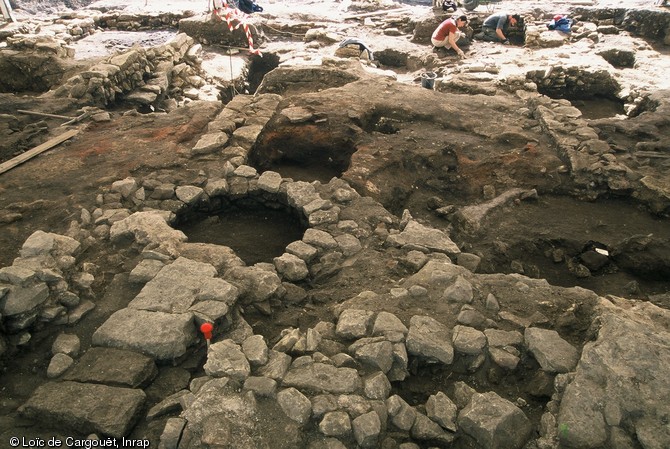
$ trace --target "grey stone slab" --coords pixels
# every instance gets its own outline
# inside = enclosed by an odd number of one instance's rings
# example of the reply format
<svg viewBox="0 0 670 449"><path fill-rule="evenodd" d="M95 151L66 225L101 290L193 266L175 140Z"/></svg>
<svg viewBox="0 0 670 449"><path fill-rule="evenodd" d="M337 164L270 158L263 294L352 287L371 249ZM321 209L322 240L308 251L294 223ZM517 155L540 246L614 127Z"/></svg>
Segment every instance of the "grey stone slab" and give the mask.
<svg viewBox="0 0 670 449"><path fill-rule="evenodd" d="M391 235L388 239L391 244L398 246L404 246L406 245L422 247L435 252L439 252L451 255L456 255L460 253L458 246L451 240L447 234L439 230L425 226L411 219L402 232L398 234Z"/></svg>
<svg viewBox="0 0 670 449"><path fill-rule="evenodd" d="M565 373L574 370L579 359L579 352L569 343L560 337L556 331L552 330L537 328L532 327L525 330L524 336L525 344L538 362L544 371L551 372Z"/></svg>
<svg viewBox="0 0 670 449"><path fill-rule="evenodd" d="M564 447L608 447L608 433L618 426L634 441L639 441L641 448L670 448L670 429L663 419L670 413L670 402L666 396L670 388L670 333L668 329L670 312L648 303L641 302L629 308L623 309L605 304L597 339L586 344L575 373L574 379L565 389L557 418L559 439Z"/></svg>
<svg viewBox="0 0 670 449"><path fill-rule="evenodd" d="M135 388L145 385L157 375L157 368L153 359L145 355L132 351L110 348L94 347L89 349L65 375L62 379L73 381L104 384L112 386L117 386Z"/></svg>
<svg viewBox="0 0 670 449"><path fill-rule="evenodd" d="M458 415L458 425L466 433L476 440L479 445L485 449L520 449L527 441L531 431L532 425L521 409L517 407L512 403L493 392L489 392L482 394L475 393L470 402Z"/></svg>
<svg viewBox="0 0 670 449"><path fill-rule="evenodd" d="M139 417L146 397L142 390L65 381L66 382L49 382L38 387L29 399L19 410L22 415L40 422L47 422L65 427L82 434L93 433L119 438L126 436Z"/></svg>
<svg viewBox="0 0 670 449"><path fill-rule="evenodd" d="M183 356L186 352L188 347L197 340L197 330L191 313L183 314L171 314L125 308L116 312L94 332L92 339L92 345L134 350L150 356L158 360L172 360Z"/></svg>
<svg viewBox="0 0 670 449"><path fill-rule="evenodd" d="M0 300L0 313L5 316L12 316L31 311L46 301L49 295L49 289L46 283L41 283L28 287L24 287L14 286L10 287L8 292Z"/></svg>
<svg viewBox="0 0 670 449"><path fill-rule="evenodd" d="M451 340L451 333L449 329L441 323L430 317L417 315L410 319L410 325L406 343L407 350L410 354L422 357L448 365L452 363L454 356L454 352Z"/></svg>
<svg viewBox="0 0 670 449"><path fill-rule="evenodd" d="M185 312L198 300L204 300L213 299L222 301L230 305L237 299L237 289L226 281L213 277L218 273L212 265L180 257L173 263L162 268L154 278L146 284L140 292L129 304L128 308L175 313Z"/></svg>
<svg viewBox="0 0 670 449"><path fill-rule="evenodd" d="M356 370L351 368L337 368L333 366L320 363L315 363L308 366L304 366L289 370L283 381L284 386L294 387L303 390L320 393L326 392L333 393L352 393L358 390L362 387L362 382Z"/></svg>

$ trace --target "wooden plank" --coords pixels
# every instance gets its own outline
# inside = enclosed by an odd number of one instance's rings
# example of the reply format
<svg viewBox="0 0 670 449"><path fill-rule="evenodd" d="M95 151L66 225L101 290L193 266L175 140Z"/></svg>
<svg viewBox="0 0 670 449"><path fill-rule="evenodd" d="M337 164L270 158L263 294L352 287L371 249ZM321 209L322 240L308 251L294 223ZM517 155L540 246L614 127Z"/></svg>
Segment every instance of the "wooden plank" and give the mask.
<svg viewBox="0 0 670 449"><path fill-rule="evenodd" d="M78 116L60 125L61 126L65 126L80 122L82 120L92 115L92 111L85 111L85 112Z"/></svg>
<svg viewBox="0 0 670 449"><path fill-rule="evenodd" d="M0 164L0 174L1 174L34 157L67 140L79 133L79 129L73 129L53 138L42 144L17 156L10 160Z"/></svg>
<svg viewBox="0 0 670 449"><path fill-rule="evenodd" d="M38 116L45 117L56 118L68 120L74 119L73 117L61 115L46 113L38 112L34 111L22 110L18 109L17 112L25 114Z"/></svg>
<svg viewBox="0 0 670 449"><path fill-rule="evenodd" d="M12 22L16 22L16 20L13 14L9 0L0 0L0 8L5 19Z"/></svg>
<svg viewBox="0 0 670 449"><path fill-rule="evenodd" d="M636 157L640 157L661 158L670 158L670 154L666 154L658 152L650 151L635 151L634 154Z"/></svg>
<svg viewBox="0 0 670 449"><path fill-rule="evenodd" d="M368 17L383 15L387 15L393 13L406 12L410 10L409 7L400 7L402 8L397 8L381 11L372 12L346 16L343 17L343 20L347 20L352 19Z"/></svg>

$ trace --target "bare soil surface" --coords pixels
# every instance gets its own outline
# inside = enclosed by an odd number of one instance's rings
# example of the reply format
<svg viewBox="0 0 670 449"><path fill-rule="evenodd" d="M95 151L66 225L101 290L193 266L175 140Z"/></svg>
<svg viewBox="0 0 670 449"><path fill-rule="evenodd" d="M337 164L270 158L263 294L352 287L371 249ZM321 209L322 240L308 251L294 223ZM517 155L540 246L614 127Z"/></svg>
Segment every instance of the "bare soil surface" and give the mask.
<svg viewBox="0 0 670 449"><path fill-rule="evenodd" d="M115 180L159 169L181 169L180 174L186 179L197 176L197 168L185 168L186 160L180 153L193 146L209 122L221 107L213 103L178 109L175 114L145 116L135 113L128 117L109 122L88 125L77 137L3 174L0 183L1 200L3 208L21 213L21 219L5 226L5 230L0 237L0 244L4 250L0 255L0 264L7 267L18 254L18 250L27 237L37 229L49 229L53 232L63 232L81 211L81 207L90 208L95 204L95 197L101 187L105 187ZM63 121L55 121L50 125L57 128Z"/></svg>

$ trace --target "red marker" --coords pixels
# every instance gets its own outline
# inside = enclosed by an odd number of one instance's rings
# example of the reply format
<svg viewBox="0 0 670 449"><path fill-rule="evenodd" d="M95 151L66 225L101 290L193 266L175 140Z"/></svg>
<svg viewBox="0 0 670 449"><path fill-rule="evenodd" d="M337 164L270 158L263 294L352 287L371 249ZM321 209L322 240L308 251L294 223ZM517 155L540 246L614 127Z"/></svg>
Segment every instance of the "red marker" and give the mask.
<svg viewBox="0 0 670 449"><path fill-rule="evenodd" d="M200 330L203 334L207 344L207 348L209 349L210 341L212 337L213 326L210 322L205 322L200 326Z"/></svg>

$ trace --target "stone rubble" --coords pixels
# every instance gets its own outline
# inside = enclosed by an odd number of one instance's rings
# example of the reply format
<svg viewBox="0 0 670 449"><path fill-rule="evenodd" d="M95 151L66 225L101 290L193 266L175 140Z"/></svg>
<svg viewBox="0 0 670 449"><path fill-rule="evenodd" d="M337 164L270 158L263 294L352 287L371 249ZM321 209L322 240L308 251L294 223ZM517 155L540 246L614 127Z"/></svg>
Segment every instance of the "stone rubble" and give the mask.
<svg viewBox="0 0 670 449"><path fill-rule="evenodd" d="M182 205L174 208L178 186L172 187L172 195L154 201L150 189L144 203L132 194L143 182L127 179L113 183L130 209L111 225L92 222L93 227L105 226L109 231L96 233L106 240L131 239L145 257L139 264L154 261L158 266L133 279L145 285L127 307L114 313L93 335L93 345L57 383L43 385L22 408L25 416L53 420L104 435L123 436L135 421L144 400L141 388L155 373L155 362L179 360L198 343L197 325L207 320L224 329L209 349L204 369L206 376L194 386L152 408L151 416L181 408L181 418L171 418L162 435L161 448L178 448L174 424L193 442L225 444L239 431L252 440L263 425L257 401L275 400L288 419L302 428L315 426L321 436L364 447L377 447L391 429L397 442L412 440L447 446L462 433L484 448L525 446L533 428L520 406L491 392L473 392L464 399L439 392L419 408L391 395L391 381L401 381L410 375L410 357L422 364L448 366L464 360L474 372L483 368L485 359L505 370L516 370L522 357L535 359L540 373L568 373L574 380L560 386L556 375L555 408L548 407L545 421L554 423L556 430L547 429L538 442L554 448L552 441L575 441L586 447L598 447L608 438L630 438L622 424L631 418L644 437L662 441L664 435L651 423L665 406L644 395L637 397L637 415L622 411L620 401L614 418L584 426L583 399L577 388L594 383L581 378L604 368L599 361L594 364L555 331L532 324L534 317L518 317L505 310L506 296L496 290L524 291L529 298L538 295L554 307L585 301L595 307L615 308L602 298L513 275L477 275L451 262L442 250L455 257L459 250L453 246L422 245L422 235L433 232L408 216L403 230L391 220L386 243L407 254L419 251L427 257L393 295L406 298L401 292L421 286L418 296L440 297L458 311L452 323L441 323L428 316L414 315L405 323L391 312L366 310L357 303L365 294L344 303L335 323L321 323L305 331L290 330L271 348L262 336L250 334L241 339L233 334L243 319L234 309L244 304L281 301L287 290L281 284L297 282L317 274L322 260L331 253L344 251L336 238L346 235L360 243L359 252L377 238L369 223L324 223L308 228L302 241L291 244L294 251L274 260L274 267L244 266L232 252L219 251L202 244L185 244L183 235L169 226L175 215L189 208L212 209L216 197L205 194L211 180L203 180L199 201L180 200ZM3 296L3 317L15 317L12 322L30 330L29 316L37 317L59 295L48 290L16 303L15 292L50 283L61 284L61 294L69 285L62 271L72 266L81 245L74 239L38 231L26 242L15 264L2 269L2 281L10 284ZM305 219L323 209L310 206L316 202L345 210L358 200L357 196L343 202L322 193L348 188L343 181L335 179L325 186L282 180L278 187L269 181L277 176L267 172L262 185L256 172L241 164L219 185L237 185L242 178L246 189L211 189L217 195L236 199L248 197L298 210ZM64 355L77 358L76 342L64 334L55 346L54 365ZM101 411L92 414L63 400L64 395L85 397ZM76 367L104 364L105 378L98 379ZM664 314L663 310L645 305L649 327ZM606 315L595 347L617 341L603 337L608 331ZM295 278L286 261L297 262L308 271ZM647 375L664 372L658 357L654 366L646 362ZM114 398L122 398L129 412L121 420ZM145 357L144 367L127 368L132 358ZM53 267L48 281L40 270L45 266ZM620 316L621 325L632 326L634 321ZM627 359L613 358L609 366L620 365ZM152 209L162 203L171 210L161 212ZM248 441L238 447L262 447ZM82 227L78 237L91 238ZM570 427L570 433L560 433L563 425ZM91 216L104 216L104 207ZM338 341L340 345L324 345L325 341ZM194 260L179 254L183 248ZM356 229L356 237L342 230ZM485 307L495 301L500 309ZM54 368L51 377L62 375ZM589 395L599 394L589 386ZM613 414L613 406L603 412Z"/></svg>
<svg viewBox="0 0 670 449"><path fill-rule="evenodd" d="M21 408L24 417L57 423L66 428L120 438L145 414L149 420L172 413L162 432L159 448L234 446L241 448L273 447L267 421L278 419L308 432L311 447L378 447L391 440L404 449L423 444L448 448L457 438L470 438L481 448L635 447L666 448L670 442L666 423L670 407L657 392L668 392L669 313L648 303L600 297L581 288L559 288L518 274L477 275L477 261L468 260L447 233L422 224L407 213L400 220L389 212L365 217L352 212L370 199L359 195L346 181L296 182L269 170L260 174L248 163L248 154L282 99L275 93L236 97L225 107L190 153L191 158L217 154L229 160L225 171L191 186L154 178L116 180L100 198L99 209L84 212L69 236L36 231L25 243L11 266L0 269L0 355L9 344L26 345L33 330L48 324L73 324L95 306L92 288L97 281L96 268L83 263L82 250L97 244L130 244L141 257L128 276L143 288L125 307L113 313L92 336L93 347L80 355L78 339L64 332L53 346L47 376L54 380L39 387ZM287 329L274 344L254 332L240 313L249 306L265 312L288 301L289 291L303 282L342 269L342 261L373 246L387 248L412 268L413 274L384 292L363 292L332 309L334 319L306 329ZM185 235L173 228L180 213L215 213L225 204L244 200L297 213L306 229L302 239L287 245L286 252L269 263L247 266L228 248L188 243ZM619 192L630 188L629 172L580 119L579 111L564 102L522 93L536 118L558 145L576 179L591 188ZM529 421L522 402L457 381L453 392L436 392L423 403L411 405L392 391L392 383L410 378L417 367L450 367L462 364L472 374L498 369L512 372L525 367L548 379L550 398L540 424ZM60 95L90 98L103 104L113 101L118 84L127 92L141 85L137 75L158 62L141 50L134 50L68 82ZM207 352L203 376L146 412L144 387L156 376L156 363L177 362L204 345L196 330L204 322L216 323L217 334ZM422 297L437 300L452 314L448 323L411 311L405 316L365 308L366 298L377 294L397 303L420 307ZM614 82L600 72L593 74L568 69L539 73L528 80L551 87ZM568 341L561 336L562 326L546 318L572 316L576 304L595 324L582 341ZM192 47L193 39L182 35L162 50L173 55L169 65L182 60ZM657 211L667 210L668 200L661 187L643 178ZM491 206L485 204L476 210L461 209L458 216L475 227ZM141 29L142 21L132 17L106 18L109 27ZM503 203L523 192L509 190L491 202ZM153 103L169 86L161 83L146 102ZM535 313L523 315L513 305L521 302ZM303 120L302 111L287 111L289 120Z"/></svg>
<svg viewBox="0 0 670 449"><path fill-rule="evenodd" d="M45 26L30 24L6 37L7 49L0 49L0 66L7 75L15 75L4 77L0 84L3 91L47 91L53 87L57 87L49 94L59 98L70 98L88 105L107 106L114 103L120 94L129 102L140 106L162 108L172 108L169 96L196 99L217 99L219 95L215 90L208 88L208 76L201 67L202 41L214 41L219 44L227 42L231 45L246 46L246 37L241 29L230 31L225 23L210 16L192 18L170 14L165 14L155 17L108 14L66 21L66 25ZM109 57L83 70L78 74L66 80L62 79L70 70L76 51L74 44L78 40L105 30L137 31L169 28L176 27L184 29L167 43L148 49L137 46L126 52ZM20 77L17 68L31 73L32 77ZM254 28L257 42L262 42Z"/></svg>

